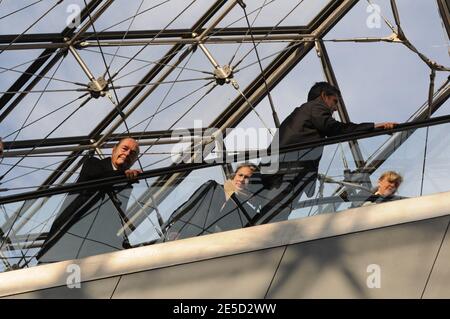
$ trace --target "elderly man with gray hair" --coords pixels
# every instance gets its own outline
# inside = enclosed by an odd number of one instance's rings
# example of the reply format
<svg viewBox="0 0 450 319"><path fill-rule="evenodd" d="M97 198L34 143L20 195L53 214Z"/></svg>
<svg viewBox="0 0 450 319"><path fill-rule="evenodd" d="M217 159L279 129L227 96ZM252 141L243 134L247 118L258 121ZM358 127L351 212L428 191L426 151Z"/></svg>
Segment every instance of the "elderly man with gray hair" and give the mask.
<svg viewBox="0 0 450 319"><path fill-rule="evenodd" d="M126 210L127 204L132 188L129 182L127 185L118 187L114 186L92 190L86 190L79 192L69 193L66 198L46 237L45 241L36 257L40 263L52 262L70 259L75 259L118 250L129 247L127 234L118 232L127 221ZM85 160L78 179L77 183L107 178L117 176L126 176L132 182L142 171L130 168L138 160L139 150L138 142L134 138L127 137L122 139L114 146L111 156L103 159L90 157Z"/></svg>

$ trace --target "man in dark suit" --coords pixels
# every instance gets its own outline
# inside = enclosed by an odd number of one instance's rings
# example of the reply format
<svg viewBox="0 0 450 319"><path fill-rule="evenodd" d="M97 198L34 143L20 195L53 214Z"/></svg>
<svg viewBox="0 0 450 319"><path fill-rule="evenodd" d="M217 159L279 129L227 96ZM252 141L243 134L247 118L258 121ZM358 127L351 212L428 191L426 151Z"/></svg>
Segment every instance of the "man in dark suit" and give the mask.
<svg viewBox="0 0 450 319"><path fill-rule="evenodd" d="M298 107L283 121L274 137L271 147L272 152L278 152L278 148L297 143L317 141L324 138L348 133L372 130L376 128L391 129L397 124L392 122L380 123L363 123L359 124L338 122L332 117L332 113L337 110L337 104L341 95L338 89L326 82L317 82L310 90L308 94L308 102ZM319 164L323 151L323 145L315 148L291 152L279 155L279 174L264 177L266 187L274 191L267 195L270 201L261 212L266 215L263 222L287 219L295 203L305 191L309 198L314 194Z"/></svg>
<svg viewBox="0 0 450 319"><path fill-rule="evenodd" d="M51 228L41 249L36 257L40 263L51 262L79 258L126 248L128 242L125 234L118 236L118 231L128 219L124 213L132 187L128 184L124 186L89 190L68 194ZM131 138L124 138L115 145L112 152L112 156L101 160L93 157L88 158L83 165L77 183L124 175L131 179L136 178L141 171L130 168L138 158L139 150L138 142Z"/></svg>

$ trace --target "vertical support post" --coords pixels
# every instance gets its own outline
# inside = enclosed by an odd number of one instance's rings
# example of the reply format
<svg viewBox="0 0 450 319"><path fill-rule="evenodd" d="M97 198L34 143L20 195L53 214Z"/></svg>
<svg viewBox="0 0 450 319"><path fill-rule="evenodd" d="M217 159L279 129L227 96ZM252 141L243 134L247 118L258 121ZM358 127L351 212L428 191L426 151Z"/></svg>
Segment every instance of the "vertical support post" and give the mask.
<svg viewBox="0 0 450 319"><path fill-rule="evenodd" d="M325 77L329 83L339 89L339 86L328 55L326 48L321 40L316 40L315 44L317 52L321 61ZM357 141L350 141L349 144L357 169L365 166L365 161ZM343 123L347 123L351 122L343 99L341 97L337 106L338 112L340 118Z"/></svg>

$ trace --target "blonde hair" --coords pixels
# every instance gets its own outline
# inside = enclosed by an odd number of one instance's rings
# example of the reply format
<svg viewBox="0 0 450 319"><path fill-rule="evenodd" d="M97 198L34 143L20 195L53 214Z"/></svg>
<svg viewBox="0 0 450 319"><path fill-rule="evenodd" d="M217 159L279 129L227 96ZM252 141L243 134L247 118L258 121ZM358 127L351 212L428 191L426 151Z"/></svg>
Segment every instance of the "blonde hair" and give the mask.
<svg viewBox="0 0 450 319"><path fill-rule="evenodd" d="M403 179L401 175L394 171L386 171L379 177L378 181L381 181L385 179L392 183L396 183L398 187L401 183L402 183Z"/></svg>

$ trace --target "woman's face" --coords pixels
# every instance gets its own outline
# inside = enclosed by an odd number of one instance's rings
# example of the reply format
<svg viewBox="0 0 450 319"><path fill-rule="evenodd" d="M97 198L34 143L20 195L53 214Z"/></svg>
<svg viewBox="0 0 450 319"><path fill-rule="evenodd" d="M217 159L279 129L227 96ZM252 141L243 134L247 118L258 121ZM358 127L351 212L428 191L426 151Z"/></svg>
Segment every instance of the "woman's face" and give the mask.
<svg viewBox="0 0 450 319"><path fill-rule="evenodd" d="M253 171L248 167L241 167L236 173L232 181L232 182L236 189L241 190L245 188L249 181L249 179L253 173Z"/></svg>

